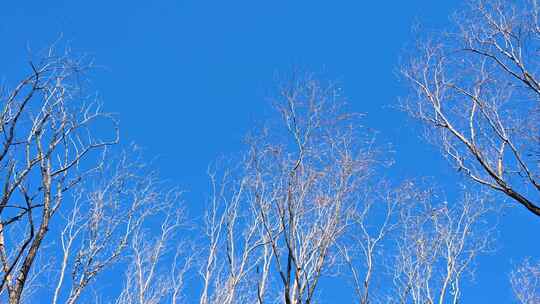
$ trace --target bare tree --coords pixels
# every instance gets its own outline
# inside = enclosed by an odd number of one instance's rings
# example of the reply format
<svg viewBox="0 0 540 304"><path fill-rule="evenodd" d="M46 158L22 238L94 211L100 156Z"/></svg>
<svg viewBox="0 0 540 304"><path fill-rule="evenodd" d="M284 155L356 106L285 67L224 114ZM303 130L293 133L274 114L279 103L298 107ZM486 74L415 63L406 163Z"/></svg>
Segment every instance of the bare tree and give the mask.
<svg viewBox="0 0 540 304"><path fill-rule="evenodd" d="M397 241L397 252L394 270L395 274L394 279L397 289L392 302L401 303L460 303L462 299L462 284L468 274L472 274L474 270L473 264L478 256L491 251L494 238L493 227L487 220L487 213L494 211L485 195L480 194L476 195L465 193L459 202L451 204L445 201L441 201L429 191L419 192L414 198L417 203L409 205L401 210L401 218L400 236Z"/></svg>
<svg viewBox="0 0 540 304"><path fill-rule="evenodd" d="M525 304L529 304L540 303L540 263L533 264L528 258L523 263L518 266L511 274L510 279L511 285L515 296L519 303Z"/></svg>
<svg viewBox="0 0 540 304"><path fill-rule="evenodd" d="M115 119L109 114L102 111L99 102L86 99L78 90L78 78L89 66L84 59L78 59L69 53L59 54L52 48L39 60L30 62L30 73L12 89L3 88L0 96L2 108L0 114L0 131L3 137L0 153L1 180L3 192L0 201L0 254L1 274L0 290L7 298L9 303L19 303L33 265L47 233L50 229L52 219L64 200L65 193L102 165L102 160L94 153L116 143L118 139L118 132ZM109 137L101 138L95 135L94 129L105 124L111 127Z"/></svg>
<svg viewBox="0 0 540 304"><path fill-rule="evenodd" d="M137 151L136 145L115 157L110 151L119 139L118 125L113 115L102 111L102 105L94 98L86 96L83 89L85 72L93 67L91 61L68 52L60 53L52 46L39 60L30 62L30 74L12 89L2 88L1 94L0 131L3 136L0 152L1 182L3 191L0 200L0 300L8 303L35 302L34 294L42 301L49 296L52 303L79 303L92 297L89 292L99 275L103 275L114 266L125 265L126 278L124 291L120 293L118 303L151 303L166 300L175 303L181 299L184 275L191 264L190 254L186 251L185 240L180 240L179 231L185 221L179 199L181 192L164 184ZM159 233L148 232L156 221L161 223Z"/></svg>
<svg viewBox="0 0 540 304"><path fill-rule="evenodd" d="M539 6L536 0L511 1L503 0L471 0L467 9L455 17L456 25L453 30L420 40L411 52L410 59L401 69L401 73L409 83L413 92L401 105L413 117L423 122L426 127L430 141L436 144L461 173L476 182L504 194L534 214L540 216L539 197L540 188L538 154L538 112L540 97L538 50L540 39Z"/></svg>
<svg viewBox="0 0 540 304"><path fill-rule="evenodd" d="M341 252L349 269L356 295L356 302L361 304L376 303L456 303L463 301L462 285L467 279L471 279L475 269L475 262L478 257L493 250L495 228L491 220L496 214L496 210L490 204L489 196L481 192L474 195L465 191L461 200L450 203L443 199L443 195L430 183L407 181L398 187L390 187L387 183L374 187L372 192L365 191L363 196L351 217L352 221L347 234L340 245Z"/></svg>
<svg viewBox="0 0 540 304"><path fill-rule="evenodd" d="M79 303L83 297L84 293L95 281L97 276L101 275L120 262L125 264L125 287L119 296L118 303L153 303L171 294L182 285L184 270L189 264L189 255L181 251L178 234L184 222L183 209L180 203L180 191L164 188L156 173L151 171L143 159L131 157L128 152L124 152L118 159L108 157L110 164L92 175L89 182L82 182L76 190L73 204L62 210L66 215L58 223L63 225L59 238L61 257L59 269L55 273L55 288L51 303ZM158 233L149 233L149 223L157 221L160 223ZM164 260L168 262L166 276L163 274ZM173 241L178 243L178 251L173 251L175 247Z"/></svg>
<svg viewBox="0 0 540 304"><path fill-rule="evenodd" d="M188 243L179 236L181 226L186 224L182 209L178 208L176 194L172 196L164 198L167 203L162 210L154 210L159 216L161 222L158 233L151 233L150 227L138 227L133 236L128 256L129 263L125 276L125 285L119 297L115 303L119 304L146 303L181 303L185 284L185 275L192 265L194 254L188 251L190 247Z"/></svg>
<svg viewBox="0 0 540 304"><path fill-rule="evenodd" d="M209 241L208 258L202 271L205 284L200 303L207 303L209 290L223 292L227 291L228 295L214 295L215 301L233 303L258 302L280 299L285 303L311 303L317 298L317 287L321 278L337 261L339 253L336 242L343 235L348 223L348 215L355 204L359 187L370 175L375 152L370 138L363 140L364 136L359 131L355 114L349 114L343 111L343 103L337 87L324 85L309 77L294 79L281 88L279 96L273 102L282 119L278 124L272 123L247 139L249 150L243 159L241 167L231 175L237 181L230 185L216 183L206 229ZM251 282L256 282L255 294L246 291L251 287L247 284L241 296L233 297L234 289L243 278L254 278ZM226 258L226 266L219 265L220 253ZM216 280L213 284L209 279L212 274ZM235 189L228 195L226 189ZM226 273L217 276L220 269Z"/></svg>
<svg viewBox="0 0 540 304"><path fill-rule="evenodd" d="M252 203L246 177L234 178L230 171L226 170L219 180L216 171L209 171L213 193L205 218L205 234L207 238L207 246L205 259L200 270L200 274L203 279L203 287L199 303L239 303L263 301L268 281L270 263L272 259L268 245L263 232L260 214Z"/></svg>

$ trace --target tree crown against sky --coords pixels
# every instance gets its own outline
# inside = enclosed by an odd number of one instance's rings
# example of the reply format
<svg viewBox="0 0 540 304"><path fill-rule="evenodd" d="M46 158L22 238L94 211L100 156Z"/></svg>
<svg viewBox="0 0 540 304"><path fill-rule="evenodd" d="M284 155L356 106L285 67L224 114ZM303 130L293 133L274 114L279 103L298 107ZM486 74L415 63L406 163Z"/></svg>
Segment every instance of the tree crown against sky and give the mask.
<svg viewBox="0 0 540 304"><path fill-rule="evenodd" d="M201 38L212 31L204 27L178 30L186 50L195 44L197 52L171 52L169 48L158 50L160 35L137 39L148 43L145 56L135 56L140 50L116 54L113 61L131 64L107 73L126 73L120 82L97 76L92 62L65 48L63 41L42 52L30 51L30 59L8 71L2 97L3 165L0 249L2 272L2 301L13 303L42 301L57 303L103 302L126 303L311 303L339 301L361 303L452 303L490 299L534 303L538 302L538 247L530 238L535 226L537 154L536 115L537 91L535 49L537 35L536 2L476 1L461 7L455 25L445 32L435 32L406 50L401 71L411 95L400 105L423 125L412 123L377 102L393 106L396 96L406 96L406 90L394 88L395 79L382 77L381 71L392 70L385 47L393 44L382 41L376 53L361 44L350 45L357 53L331 46L341 34L320 35L348 30L352 9L341 4L326 6L315 4L297 9L304 14L282 15L284 24L269 28L253 23L274 45L255 39L276 55L287 40L288 52L306 54L310 65L319 63L312 58L334 58L337 67L343 67L346 93L339 83L327 82L326 77L295 72L280 79L269 103L237 102L211 102L194 112L193 103L172 103L171 88L188 91L187 99L200 102L219 92L220 101L235 90L234 80L249 74L242 65L208 66L203 63L219 54L243 59L238 62L267 62L259 57L209 47ZM229 127L245 117L249 107L269 109L267 123L246 126L248 137ZM371 41L399 34L394 22L375 31L346 32ZM88 83L121 94L103 99L88 92ZM351 68L360 53L366 59L363 77L354 77L360 70ZM142 154L138 145L125 146L125 137L144 141L150 150ZM157 147L163 147L166 156L150 161L143 157ZM220 41L219 35L236 28L225 21L209 41ZM205 170L216 154L234 155L231 161L220 162ZM334 16L336 21L312 29L318 16ZM178 59L186 69L185 58L200 63L192 70L178 68ZM201 74L217 71L217 83L205 82ZM414 133L426 134L436 149L414 138ZM430 153L439 148L455 168ZM199 14L214 13L188 4L184 9ZM395 129L403 140L385 144ZM242 144L224 144L233 137L245 139ZM172 21L166 13L155 24ZM249 92L246 80L236 89ZM84 32L71 17L65 20ZM187 191L170 186L180 182ZM526 207L500 210L505 205ZM59 11L74 9L66 3ZM224 129L234 135L219 136ZM198 119L186 120L185 112ZM358 90L368 94L359 100ZM190 78L206 84L194 85ZM143 14L155 14L154 7ZM91 30L101 31L98 23ZM269 56L271 60L290 60ZM42 13L36 13L36 25Z"/></svg>
<svg viewBox="0 0 540 304"><path fill-rule="evenodd" d="M403 104L404 109L412 116L424 122L428 127L429 137L444 151L444 155L462 172L475 182L503 193L535 215L540 216L540 209L538 201L540 186L538 180L538 103L540 96L540 83L537 79L538 63L538 49L540 36L538 15L539 8L536 2L516 3L505 1L472 1L467 13L455 17L457 30L431 37L424 41L419 41L417 47L411 50L411 60L402 67L401 74L410 82L414 92Z"/></svg>

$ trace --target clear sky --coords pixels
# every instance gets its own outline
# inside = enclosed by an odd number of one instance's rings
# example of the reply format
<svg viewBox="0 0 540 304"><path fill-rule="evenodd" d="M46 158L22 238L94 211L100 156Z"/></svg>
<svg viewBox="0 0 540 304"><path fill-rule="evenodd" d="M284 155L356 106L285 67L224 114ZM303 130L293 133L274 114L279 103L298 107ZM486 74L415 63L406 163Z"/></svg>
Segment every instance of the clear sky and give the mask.
<svg viewBox="0 0 540 304"><path fill-rule="evenodd" d="M456 173L442 160L436 149L421 141L418 126L403 114L391 108L404 91L395 73L401 51L411 39L410 28L416 19L431 28L443 28L450 23L448 15L460 7L460 1L409 0L405 1L176 1L169 0L155 1L20 1L10 0L0 2L0 33L1 37L0 78L11 84L22 75L28 56L27 48L39 50L62 35L75 51L89 53L101 67L92 76L93 87L98 90L108 110L119 113L124 143L134 141L146 148L147 154L159 156L157 164L163 176L189 190L186 199L192 213L200 215L209 184L205 173L208 164L219 156L239 152L243 134L269 115L267 97L271 95L276 73L285 72L295 65L341 82L353 110L368 113L366 125L380 132L380 143L391 142L397 163L391 174L395 177L432 176L451 191L455 190ZM526 256L539 256L538 234L540 221L521 209L515 208L500 220L499 250L493 255L480 259L475 285L467 286L465 298L466 303L506 303L511 301L508 278L511 265Z"/></svg>

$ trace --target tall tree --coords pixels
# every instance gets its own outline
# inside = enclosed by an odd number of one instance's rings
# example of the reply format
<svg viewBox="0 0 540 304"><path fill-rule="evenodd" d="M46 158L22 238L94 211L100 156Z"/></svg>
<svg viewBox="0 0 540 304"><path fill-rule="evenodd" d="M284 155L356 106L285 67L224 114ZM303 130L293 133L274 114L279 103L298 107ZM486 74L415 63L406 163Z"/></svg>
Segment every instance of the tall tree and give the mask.
<svg viewBox="0 0 540 304"><path fill-rule="evenodd" d="M120 260L130 256L137 262L131 271L147 274L149 266L141 260L159 260L170 237L177 232L181 219L175 212L179 212L179 191L165 187L143 159L135 158L139 153L128 151L115 158L109 152L119 141L118 123L113 115L103 111L99 99L87 96L83 88L85 74L92 66L91 61L67 51L61 53L53 46L28 65L29 74L13 87L2 87L0 98L0 131L2 138L0 149L0 182L2 189L0 200L0 301L13 304L32 300L33 293L54 303L78 303L84 296L84 292L102 272ZM164 219L161 236L154 240L154 236L146 238L147 243L142 242L147 219L157 216ZM180 263L185 259L177 259L176 269L167 288L170 294L179 283L183 273ZM138 282L139 295L145 293L149 287ZM49 286L51 279L54 287Z"/></svg>
<svg viewBox="0 0 540 304"><path fill-rule="evenodd" d="M534 215L540 216L540 184L538 154L538 112L540 104L540 82L538 54L540 43L540 8L536 0L511 1L501 0L473 0L468 3L468 8L455 16L455 26L447 32L442 32L420 40L411 51L408 61L402 66L401 73L410 86L412 94L401 103L405 111L425 124L429 140L440 148L444 156L464 175L475 182L504 194L524 207Z"/></svg>
<svg viewBox="0 0 540 304"><path fill-rule="evenodd" d="M2 269L0 290L7 293L10 303L19 303L33 265L51 224L52 219L64 200L65 193L102 165L98 157L96 162L89 161L92 154L118 142L118 133L115 119L109 114L102 111L99 103L92 100L81 100L78 94L77 78L88 66L86 62L68 54L57 54L52 47L43 57L36 61L30 62L30 74L11 89L3 88L1 96L0 130L3 139L0 151L1 182L3 191L0 202L0 262ZM98 135L92 131L105 121L113 128L109 134Z"/></svg>
<svg viewBox="0 0 540 304"><path fill-rule="evenodd" d="M360 187L370 176L375 159L375 152L370 138L360 132L357 115L345 112L338 88L307 76L291 80L280 88L279 95L273 103L280 118L248 137L248 149L238 170L230 170L224 182L214 184L215 193L207 215L208 256L202 271L204 287L200 303L243 303L250 302L265 303L277 298L281 302L289 304L313 303L316 298L320 279L333 269L338 259L339 253L336 243L346 231Z"/></svg>

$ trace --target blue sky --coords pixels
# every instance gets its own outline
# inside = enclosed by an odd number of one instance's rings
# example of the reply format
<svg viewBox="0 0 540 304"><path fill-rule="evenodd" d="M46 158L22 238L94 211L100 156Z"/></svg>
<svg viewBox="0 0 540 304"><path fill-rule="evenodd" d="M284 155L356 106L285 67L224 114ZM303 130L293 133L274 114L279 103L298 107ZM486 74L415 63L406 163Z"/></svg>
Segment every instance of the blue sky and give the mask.
<svg viewBox="0 0 540 304"><path fill-rule="evenodd" d="M395 74L401 51L412 38L409 30L416 19L432 28L441 28L450 24L448 15L460 7L460 1L265 1L56 1L11 1L0 3L0 34L2 38L1 79L11 84L22 75L28 56L26 49L39 50L62 35L75 51L89 53L102 68L92 73L92 87L97 89L108 110L119 113L124 143L134 141L146 148L148 155L160 156L156 163L163 176L189 191L186 198L193 213L200 213L208 187L205 169L217 156L240 152L242 135L270 114L266 97L271 96L276 73L284 73L295 65L341 82L353 110L368 113L365 124L379 132L380 143L391 142L397 163L391 174L395 177L432 176L452 192L456 179L455 174L440 157L436 150L421 140L418 126L403 114L391 108L404 91ZM510 301L508 278L511 262L526 256L538 256L538 245L530 241L538 238L540 222L522 210L514 207L501 219L499 249L495 255L482 258L476 277L478 282L465 297L468 303L500 303Z"/></svg>

